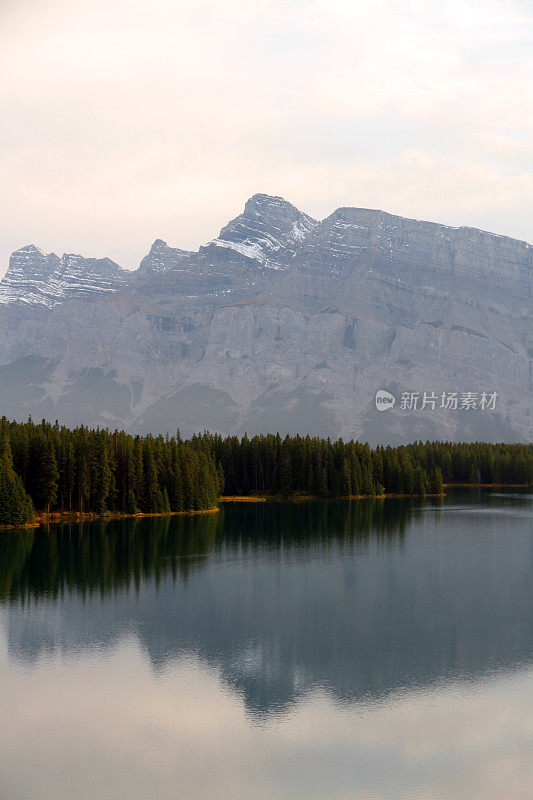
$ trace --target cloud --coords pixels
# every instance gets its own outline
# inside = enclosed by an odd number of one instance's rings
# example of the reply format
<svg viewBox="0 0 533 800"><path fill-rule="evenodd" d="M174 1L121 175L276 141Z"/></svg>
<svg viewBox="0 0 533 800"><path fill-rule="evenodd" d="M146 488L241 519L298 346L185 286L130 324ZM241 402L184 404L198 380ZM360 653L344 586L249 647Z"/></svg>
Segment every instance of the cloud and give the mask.
<svg viewBox="0 0 533 800"><path fill-rule="evenodd" d="M3 1L1 14L0 71L9 78L0 87L4 124L0 137L2 181L0 204L4 231L0 239L0 272L11 250L31 240L47 248L109 255L134 268L154 238L161 236L175 245L193 247L211 238L255 190L283 194L312 213L326 215L339 205L377 206L404 214L489 228L521 238L532 238L525 206L530 201L532 118L530 35L533 20L527 4L508 0L446 0L439 4L425 0L261 0L257 2L192 0L114 0Z"/></svg>

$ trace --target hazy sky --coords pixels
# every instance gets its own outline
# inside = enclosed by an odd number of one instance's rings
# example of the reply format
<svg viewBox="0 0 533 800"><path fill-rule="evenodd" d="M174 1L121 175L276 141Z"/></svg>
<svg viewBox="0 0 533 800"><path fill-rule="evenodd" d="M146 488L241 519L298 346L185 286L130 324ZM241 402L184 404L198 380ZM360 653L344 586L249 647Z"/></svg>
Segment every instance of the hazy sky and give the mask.
<svg viewBox="0 0 533 800"><path fill-rule="evenodd" d="M525 0L190 0L0 0L0 275L13 249L32 242L48 250L110 256L126 267L135 267L157 236L176 246L193 248L215 236L222 225L241 210L246 198L257 191L279 194L320 219L342 205L370 207L456 225L467 224L526 239L533 240L533 5Z"/></svg>

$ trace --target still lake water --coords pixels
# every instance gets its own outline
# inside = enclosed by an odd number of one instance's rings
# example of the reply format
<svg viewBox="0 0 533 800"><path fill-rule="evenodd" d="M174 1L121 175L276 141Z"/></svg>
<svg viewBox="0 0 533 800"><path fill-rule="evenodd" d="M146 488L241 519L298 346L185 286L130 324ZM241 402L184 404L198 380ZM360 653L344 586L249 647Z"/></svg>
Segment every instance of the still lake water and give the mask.
<svg viewBox="0 0 533 800"><path fill-rule="evenodd" d="M215 515L51 527L47 530L0 534L0 799L5 800L196 800L278 800L404 800L521 800L533 797L533 539L530 494L496 491L456 493L440 500L345 501L227 505Z"/></svg>

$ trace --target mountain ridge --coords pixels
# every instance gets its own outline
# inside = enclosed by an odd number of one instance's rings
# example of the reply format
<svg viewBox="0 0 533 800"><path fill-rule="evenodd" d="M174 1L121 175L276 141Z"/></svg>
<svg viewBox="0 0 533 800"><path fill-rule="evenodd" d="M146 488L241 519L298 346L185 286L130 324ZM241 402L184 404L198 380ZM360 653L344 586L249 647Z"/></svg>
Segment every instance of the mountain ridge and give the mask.
<svg viewBox="0 0 533 800"><path fill-rule="evenodd" d="M109 263L116 269L118 278L114 282L92 287L94 293L118 290L128 284L176 269L189 258L204 253L210 253L213 247L232 249L243 257L269 264L268 255L288 248L292 257L308 235L321 226L330 224L339 218L357 215L378 221L395 220L457 234L461 232L522 245L530 250L532 246L526 241L469 226L454 226L398 215L379 209L341 205L321 221L317 221L280 197L263 194L257 194L249 198L242 213L222 227L218 237L200 246L196 252L170 246L163 239L155 239L148 254L142 258L138 268L134 270L126 270L105 256L97 259L73 253L64 253L61 259L53 252L47 253L35 244L26 245L13 252L7 271L0 281L0 304L15 302L41 302L46 305L51 305L46 299L48 294L50 302L61 302L72 298L76 291L66 281L55 294L53 290L47 293L42 286L36 297L24 297L23 290L27 287L19 281L24 256L35 253L35 264L29 264L28 284L34 283L34 274L39 272L43 259L60 262L65 259L79 259L80 265ZM303 222L298 234L292 240L287 231L283 231L284 241L280 241L264 230L265 209L276 205L295 212L291 222ZM253 214L263 217L261 228L257 232L245 224ZM270 265L279 270L280 264L271 258ZM85 287L87 292L91 291L91 287ZM283 266L287 266L287 256ZM53 270L46 277L50 278Z"/></svg>
<svg viewBox="0 0 533 800"><path fill-rule="evenodd" d="M126 272L109 260L61 257L23 248L14 254L18 271L30 258L30 290L39 302L13 301L0 304L0 408L21 419L30 413L75 423L84 421L158 433L180 427L186 434L205 428L230 433L275 430L398 442L421 438L477 438L517 441L531 438L529 297L533 249L525 242L463 226L459 228L405 218L372 209L339 208L319 223L279 197L254 194L237 217L222 228L217 238L193 252L171 247L157 238L137 271ZM399 408L400 395L409 389L439 391L497 391L500 403L493 413L437 411L407 414ZM396 408L382 415L374 407L374 394L383 387L398 395ZM54 297L39 283L48 272L63 279Z"/></svg>

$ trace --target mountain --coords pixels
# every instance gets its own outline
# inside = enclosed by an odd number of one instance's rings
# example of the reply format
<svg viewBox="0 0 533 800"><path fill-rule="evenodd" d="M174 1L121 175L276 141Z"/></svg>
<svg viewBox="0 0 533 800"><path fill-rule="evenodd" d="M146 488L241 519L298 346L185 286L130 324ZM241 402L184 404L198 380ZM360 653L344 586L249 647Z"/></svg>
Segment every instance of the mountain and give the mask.
<svg viewBox="0 0 533 800"><path fill-rule="evenodd" d="M14 252L11 257L8 269L0 284L0 304L17 304L40 305L51 308L58 303L74 299L88 298L117 290L127 285L129 280L128 273L108 258L96 259L74 254L65 254L60 258L53 253L46 253L34 245L28 245Z"/></svg>
<svg viewBox="0 0 533 800"><path fill-rule="evenodd" d="M281 198L259 194L253 196L245 205L244 212L222 229L218 238L214 240L205 248L200 248L204 253L213 248L227 248L257 261L266 266L279 270L289 259L294 257L298 246L318 224L315 220L303 213Z"/></svg>
<svg viewBox="0 0 533 800"><path fill-rule="evenodd" d="M139 280L145 280L155 275L167 273L169 271L177 268L179 264L188 258L192 253L176 248L169 247L162 239L157 239L153 244L147 256L143 258L137 271L135 277Z"/></svg>
<svg viewBox="0 0 533 800"><path fill-rule="evenodd" d="M126 272L110 261L50 255L30 246L15 252L0 287L0 410L10 417L44 416L71 424L83 422L157 432L180 429L187 434L207 428L225 433L299 432L395 443L421 438L507 440L531 439L531 335L529 323L532 249L527 243L470 228L457 228L405 218L370 209L341 208L319 223L281 198L257 194L246 203L243 213L222 228L219 236L195 252L183 251L157 239L136 272ZM396 396L395 406L384 412L376 409L375 396L380 388ZM405 393L418 393L416 409L405 407ZM448 396L456 392L458 408Z"/></svg>

